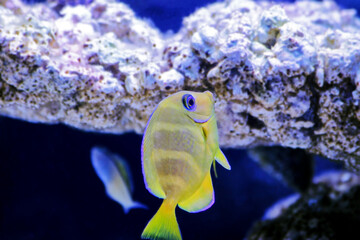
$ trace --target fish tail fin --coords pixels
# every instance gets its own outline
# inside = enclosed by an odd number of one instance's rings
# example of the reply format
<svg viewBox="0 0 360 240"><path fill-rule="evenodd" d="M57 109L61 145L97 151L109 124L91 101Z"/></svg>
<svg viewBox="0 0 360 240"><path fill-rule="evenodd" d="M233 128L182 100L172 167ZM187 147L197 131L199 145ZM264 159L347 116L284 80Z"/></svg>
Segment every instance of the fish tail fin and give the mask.
<svg viewBox="0 0 360 240"><path fill-rule="evenodd" d="M177 240L182 240L179 227L176 218L175 213L176 203L168 201L169 200L165 199L157 212L149 222L145 228L141 236L142 239L151 239L156 240L160 239Z"/></svg>
<svg viewBox="0 0 360 240"><path fill-rule="evenodd" d="M132 202L132 204L128 206L123 206L123 208L126 215L131 209L136 208L140 208L147 209L149 208L145 205L139 202Z"/></svg>

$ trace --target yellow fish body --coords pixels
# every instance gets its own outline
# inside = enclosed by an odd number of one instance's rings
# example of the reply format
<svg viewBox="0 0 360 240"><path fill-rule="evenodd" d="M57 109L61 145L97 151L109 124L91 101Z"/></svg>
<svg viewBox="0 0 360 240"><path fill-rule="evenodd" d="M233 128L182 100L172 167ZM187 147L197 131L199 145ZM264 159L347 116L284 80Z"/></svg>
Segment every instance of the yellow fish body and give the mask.
<svg viewBox="0 0 360 240"><path fill-rule="evenodd" d="M146 187L153 195L165 199L158 211L149 222L142 234L142 238L149 239L182 239L175 215L175 209L177 205L184 210L190 212L198 212L208 209L214 202L214 195L210 171L212 162L216 160L227 169L231 169L229 164L219 147L217 125L215 115L213 94L208 91L202 93L186 91L182 91L172 95L161 101L151 116L145 131L142 144L142 168Z"/></svg>

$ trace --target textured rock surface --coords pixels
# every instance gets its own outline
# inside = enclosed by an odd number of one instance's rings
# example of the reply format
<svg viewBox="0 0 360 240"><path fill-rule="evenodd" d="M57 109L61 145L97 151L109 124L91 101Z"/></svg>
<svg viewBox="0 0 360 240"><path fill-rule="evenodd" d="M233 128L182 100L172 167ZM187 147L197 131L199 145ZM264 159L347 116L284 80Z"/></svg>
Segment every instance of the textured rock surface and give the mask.
<svg viewBox="0 0 360 240"><path fill-rule="evenodd" d="M360 235L357 228L360 223L360 177L354 174L347 172L330 172L316 178L313 186L308 193L302 196L296 195L279 202L268 211L265 216L266 219L255 224L246 239L252 240L271 239L359 239Z"/></svg>
<svg viewBox="0 0 360 240"><path fill-rule="evenodd" d="M159 101L168 95L182 89L201 91L208 89L214 93L216 100L216 109L219 126L220 142L223 147L243 147L259 145L278 145L301 148L334 159L344 160L348 165L356 170L360 169L360 110L359 106L360 92L360 22L354 10L342 10L332 1L319 2L307 1L277 5L268 2L232 1L219 2L198 10L183 20L183 26L178 33L171 35L162 34L152 24L138 18L127 5L108 0L97 0L89 5L62 8L53 4L40 4L29 7L16 0L0 0L0 114L35 122L57 123L61 122L83 130L117 133L128 131L142 132L151 113Z"/></svg>

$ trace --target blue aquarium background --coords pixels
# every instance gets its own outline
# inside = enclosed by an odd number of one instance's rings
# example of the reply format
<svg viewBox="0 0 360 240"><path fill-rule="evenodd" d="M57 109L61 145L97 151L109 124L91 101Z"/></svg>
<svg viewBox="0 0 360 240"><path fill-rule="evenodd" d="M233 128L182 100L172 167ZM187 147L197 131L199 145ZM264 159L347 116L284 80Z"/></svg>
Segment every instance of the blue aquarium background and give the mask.
<svg viewBox="0 0 360 240"><path fill-rule="evenodd" d="M160 206L162 200L151 195L145 188L141 171L140 150L142 136L131 133L120 135L110 135L84 132L61 124L55 125L33 124L0 116L0 240L17 240L98 239L104 240L127 239L139 239L144 227ZM208 210L194 215L177 209L176 213L183 239L242 239L255 221L261 219L266 209L278 200L293 193L293 191L265 172L254 162L249 159L245 150L225 149L224 152L233 168L230 172L218 166L218 178L213 177L215 196L215 204ZM90 151L92 147L101 145L107 148L111 151L120 155L127 160L131 168L135 186L134 199L147 205L149 209L133 209L126 215L120 205L107 197L102 183L95 173L90 160ZM151 19L157 27L164 31L171 30L176 31L181 27L182 18L192 13L198 8L215 1L197 0L125 0L139 16ZM340 164L316 156L315 174L331 169L342 168ZM359 1L338 1L342 7L360 9Z"/></svg>

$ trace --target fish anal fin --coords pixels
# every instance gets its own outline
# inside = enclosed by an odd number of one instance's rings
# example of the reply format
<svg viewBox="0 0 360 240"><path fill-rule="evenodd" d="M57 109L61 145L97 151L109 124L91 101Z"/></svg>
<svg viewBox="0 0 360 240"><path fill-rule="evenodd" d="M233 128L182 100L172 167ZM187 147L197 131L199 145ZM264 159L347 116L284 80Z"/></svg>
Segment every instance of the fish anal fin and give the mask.
<svg viewBox="0 0 360 240"><path fill-rule="evenodd" d="M219 148L216 153L215 156L215 160L222 166L226 169L229 170L231 170L231 167L227 159L223 153L220 148Z"/></svg>
<svg viewBox="0 0 360 240"><path fill-rule="evenodd" d="M205 210L209 208L213 205L215 198L214 199L214 194L210 171L209 172L200 186L193 195L192 195L188 198L178 203L179 207L184 210L193 213L200 212Z"/></svg>

